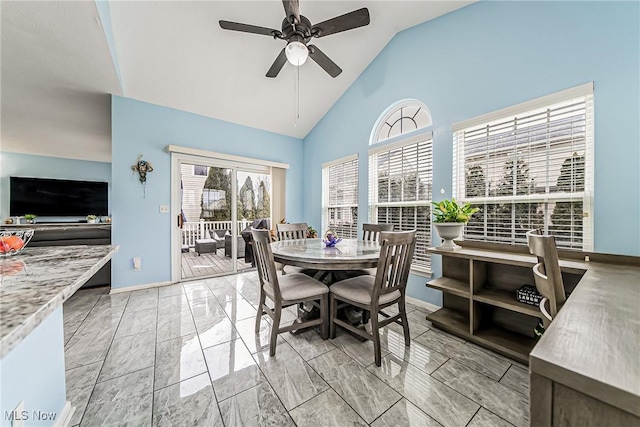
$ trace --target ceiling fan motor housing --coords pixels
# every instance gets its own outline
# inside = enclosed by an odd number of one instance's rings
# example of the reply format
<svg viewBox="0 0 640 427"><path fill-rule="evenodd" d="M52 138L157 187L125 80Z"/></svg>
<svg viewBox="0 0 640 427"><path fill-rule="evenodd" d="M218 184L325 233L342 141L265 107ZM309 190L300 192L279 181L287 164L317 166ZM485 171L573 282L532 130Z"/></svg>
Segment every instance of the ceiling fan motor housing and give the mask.
<svg viewBox="0 0 640 427"><path fill-rule="evenodd" d="M311 28L312 26L311 22L306 17L301 15L300 20L301 22L294 26L285 18L282 23L282 30L283 38L289 41L299 41L306 44L311 40L312 36Z"/></svg>

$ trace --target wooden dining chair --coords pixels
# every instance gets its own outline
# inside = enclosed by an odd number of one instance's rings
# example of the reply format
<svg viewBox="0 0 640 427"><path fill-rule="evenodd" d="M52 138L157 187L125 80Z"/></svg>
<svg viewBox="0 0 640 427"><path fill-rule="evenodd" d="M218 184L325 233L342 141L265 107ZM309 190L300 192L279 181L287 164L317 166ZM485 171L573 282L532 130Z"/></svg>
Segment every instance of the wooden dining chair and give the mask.
<svg viewBox="0 0 640 427"><path fill-rule="evenodd" d="M277 233L277 237L279 241L300 239L306 239L307 237L308 226L307 223L295 223L293 224L277 224L276 227ZM281 270L283 275L290 273L301 273L305 270L298 267L290 266L283 266ZM286 267L290 271L285 271L285 267Z"/></svg>
<svg viewBox="0 0 640 427"><path fill-rule="evenodd" d="M305 223L296 223L292 224L276 224L277 232L277 236L279 241L285 240L302 239L306 239L307 235L308 225Z"/></svg>
<svg viewBox="0 0 640 427"><path fill-rule="evenodd" d="M415 247L416 230L399 232L380 232L381 248L376 276L366 275L351 278L335 283L331 286L330 303L330 337L334 339L336 324L356 334L374 342L375 362L377 366L381 366L381 353L379 329L393 322L402 325L406 347L410 345L409 325L407 319L405 303L405 290ZM375 314L371 316L371 334L337 318L338 301L361 308ZM398 314L392 316L380 310L398 303ZM378 313L385 317L381 322L378 318Z"/></svg>
<svg viewBox="0 0 640 427"><path fill-rule="evenodd" d="M363 241L379 241L380 233L384 231L393 231L395 225L391 224L382 223L378 224L369 224L365 223L363 226Z"/></svg>
<svg viewBox="0 0 640 427"><path fill-rule="evenodd" d="M277 335L283 332L320 325L322 329L322 339L328 339L328 316L329 288L324 284L306 275L299 273L291 273L284 276L278 277L272 251L270 246L271 240L269 230L251 229L254 252L260 283L260 300L255 325L255 333L259 332L261 319L264 314L268 314L272 320L272 327L270 339L270 355L275 356ZM295 321L288 326L280 327L282 308L309 301L320 308L320 318L302 322ZM267 297L273 302L274 308L269 308L266 304Z"/></svg>
<svg viewBox="0 0 640 427"><path fill-rule="evenodd" d="M542 235L541 230L532 230L526 233L529 250L531 254L537 256L538 262L533 268L534 278L537 290L543 297L540 303L540 309L543 316L543 324L546 330L566 300L566 295L560 267L558 255L554 237L550 235ZM548 303L549 310L546 309Z"/></svg>

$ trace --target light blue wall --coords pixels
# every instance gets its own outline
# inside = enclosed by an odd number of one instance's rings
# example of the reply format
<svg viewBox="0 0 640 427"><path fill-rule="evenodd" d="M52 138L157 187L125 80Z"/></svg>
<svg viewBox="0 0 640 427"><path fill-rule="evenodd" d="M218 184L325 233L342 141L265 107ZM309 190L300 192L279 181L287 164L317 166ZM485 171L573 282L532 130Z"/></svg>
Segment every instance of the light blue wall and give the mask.
<svg viewBox="0 0 640 427"><path fill-rule="evenodd" d="M112 100L112 157L113 209L112 242L121 246L112 261L112 287L116 288L167 281L171 280L171 261L170 232L172 220L169 214L159 214L159 205L170 205L171 174L170 156L164 149L170 144L291 164L286 176L286 210L287 222L303 221L302 193L303 171L302 165L303 145L301 140L126 98L114 96ZM154 171L147 176L146 198L141 185L130 169L139 154L144 154L144 159L152 163ZM134 256L142 256L142 269L138 271L133 270L131 260Z"/></svg>
<svg viewBox="0 0 640 427"><path fill-rule="evenodd" d="M64 351L63 312L62 306L50 315L38 326L15 348L0 360L0 425L8 427L11 423L6 417L5 411L12 412L20 402L24 400L24 407L27 417L23 418L26 426L52 426L54 422L34 419L34 411L38 412L55 413L58 420L66 401Z"/></svg>
<svg viewBox="0 0 640 427"><path fill-rule="evenodd" d="M367 212L368 140L373 126L381 113L391 104L401 99L414 98L423 101L432 112L434 141L434 199L442 198L438 189L445 188L444 197L450 198L452 187L452 124L456 122L591 81L595 81L595 251L640 255L640 128L639 123L640 37L639 24L640 4L636 2L481 2L399 33L378 56L305 139L304 217L317 228L321 222L321 163L355 153L359 154L360 212ZM441 302L440 292L424 288L425 279L413 275L407 289L409 295L437 304ZM440 274L439 260L434 258L434 273ZM366 215L360 214L360 221L366 221Z"/></svg>
<svg viewBox="0 0 640 427"><path fill-rule="evenodd" d="M59 158L7 152L0 152L0 219L5 220L9 215L9 176L16 176L77 180L109 182L109 191L111 195L111 163ZM85 219L80 217L67 219Z"/></svg>

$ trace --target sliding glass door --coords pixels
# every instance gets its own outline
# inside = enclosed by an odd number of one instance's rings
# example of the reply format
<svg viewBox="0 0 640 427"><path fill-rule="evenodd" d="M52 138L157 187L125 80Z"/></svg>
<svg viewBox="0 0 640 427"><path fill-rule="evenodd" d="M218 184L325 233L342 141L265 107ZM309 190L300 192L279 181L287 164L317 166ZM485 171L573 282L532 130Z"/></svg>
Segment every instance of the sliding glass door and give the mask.
<svg viewBox="0 0 640 427"><path fill-rule="evenodd" d="M271 167L242 164L210 158L174 154L172 161L173 177L172 210L176 215L173 230L173 281L186 280L229 274L252 268L252 261L249 230L252 224L269 227L271 223ZM264 222L253 222L262 218Z"/></svg>

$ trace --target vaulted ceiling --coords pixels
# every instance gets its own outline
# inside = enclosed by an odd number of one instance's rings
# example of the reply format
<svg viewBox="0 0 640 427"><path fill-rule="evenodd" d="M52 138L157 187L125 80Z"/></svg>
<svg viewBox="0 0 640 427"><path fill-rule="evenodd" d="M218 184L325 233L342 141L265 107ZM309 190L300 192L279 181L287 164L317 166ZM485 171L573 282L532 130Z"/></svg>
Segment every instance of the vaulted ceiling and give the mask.
<svg viewBox="0 0 640 427"><path fill-rule="evenodd" d="M285 14L281 1L230 1L158 2L110 1L110 23L100 19L95 2L2 2L2 150L110 161L110 115L108 94L115 94L303 139L397 32L464 6L471 2L443 1L324 1L300 0L300 13L315 23L364 7L369 8L371 19L369 26L312 40L317 46L344 70L337 78L332 78L310 59L298 69L287 63L276 79L266 78L265 74L286 42L271 37L223 30L217 25L220 19L279 29ZM299 116L294 127L295 82L299 78L300 91ZM113 33L117 65L113 61L105 33Z"/></svg>

